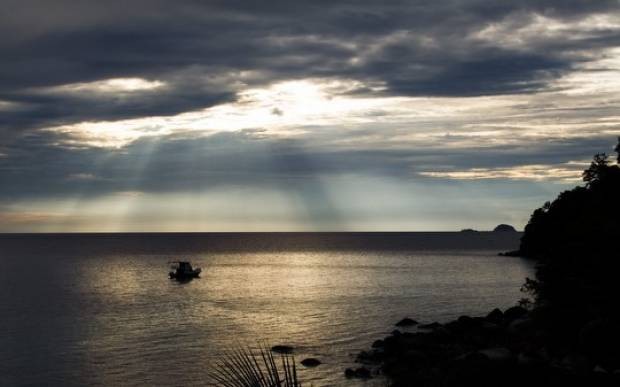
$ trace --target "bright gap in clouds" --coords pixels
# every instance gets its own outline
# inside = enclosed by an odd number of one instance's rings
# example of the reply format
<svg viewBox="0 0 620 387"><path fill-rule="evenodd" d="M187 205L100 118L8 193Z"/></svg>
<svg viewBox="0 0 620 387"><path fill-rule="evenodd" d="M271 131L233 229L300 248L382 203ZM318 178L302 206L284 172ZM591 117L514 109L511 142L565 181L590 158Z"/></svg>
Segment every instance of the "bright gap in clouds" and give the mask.
<svg viewBox="0 0 620 387"><path fill-rule="evenodd" d="M444 171L420 172L420 175L434 177L461 180L505 179L514 180L521 180L544 181L554 180L578 184L581 180L582 171L588 166L589 161L581 162L570 162L558 165L525 165L512 167L498 168L475 168L459 171Z"/></svg>
<svg viewBox="0 0 620 387"><path fill-rule="evenodd" d="M146 138L152 145L135 163L125 166L135 181L136 186L159 150L158 145L171 141L171 136L205 138L218 133L256 129L251 139L266 139L267 145L248 145L247 151L258 150L272 160L249 172L260 176L299 177L271 152L270 145L280 140L294 140L295 145L310 152L296 157L312 167L321 152L398 150L400 159L407 159L412 150L425 150L440 156L464 151L484 154L486 150L526 147L587 137L613 136L620 134L620 116L601 109L619 106L620 50L610 50L597 62L588 64L557 80L549 90L531 94L469 97L405 97L385 96L380 93L356 94L367 86L357 81L321 79L300 79L240 90L235 101L181 114L112 121L84 122L47 129L69 135L62 146L111 148L106 152L132 151L132 144ZM232 186L212 188L211 180L188 192L156 192L108 193L97 198L67 199L63 205L47 202L29 212L32 203L10 210L6 219L27 229L34 224L49 224L41 229L46 231L231 230L445 230L472 227L486 229L498 222L509 222L521 228L532 209L578 181L587 161L554 160L546 164L535 162L496 167L457 164L448 156L444 165L436 158L424 165L424 158L411 159L411 174L374 180L373 171L361 169L346 177L325 169L327 164L300 173L312 189L289 189L299 181L291 180L262 191L247 182L231 180ZM152 93L167 85L157 81L118 79L66 86L64 92L87 88L98 93ZM207 170L213 166L191 160L206 160L190 152L170 159L181 168L189 167ZM97 180L95 172L73 175L72 181ZM223 169L223 173L234 177L238 170ZM471 223L455 224L454 218L466 219ZM195 148L194 152L208 152L210 148ZM513 190L516 186L521 191L517 200ZM380 161L389 165L391 154ZM390 169L379 164L381 173ZM25 213L21 219L12 211Z"/></svg>
<svg viewBox="0 0 620 387"><path fill-rule="evenodd" d="M393 137L390 146L404 146L403 141L424 144L446 134L441 124L451 120L455 122L477 120L491 111L498 113L507 113L511 106L519 103L517 96L457 98L441 97L431 98L355 95L351 92L367 86L357 81L338 81L322 79L307 79L281 82L262 88L252 88L239 92L235 102L221 104L210 108L165 117L161 116L112 121L84 122L54 127L47 130L67 135L69 145L120 148L140 138L162 136L178 133L194 133L202 135L251 129L260 129L264 134L275 138L300 135L321 128L329 128L333 131L347 132L360 128L371 128L387 138ZM397 125L402 129L390 134L389 125ZM356 144L354 136L344 141ZM434 124L429 132L428 123Z"/></svg>
<svg viewBox="0 0 620 387"><path fill-rule="evenodd" d="M238 92L236 101L170 116L158 116L112 121L84 122L53 127L48 130L68 135L68 145L120 148L140 138L162 136L179 133L193 133L199 135L254 129L263 130L263 136L275 138L296 137L323 129L351 134L341 143L359 147L364 145L399 147L437 146L442 147L474 147L507 144L515 145L543 141L582 137L586 135L613 135L619 132L620 116L605 112L598 116L595 109L615 108L620 102L620 49L610 49L598 60L581 66L553 83L548 91L531 94L469 97L406 97L384 96L379 93L360 95L353 92L369 86L357 81L347 80L309 79L285 81L262 87L249 88ZM68 85L60 87L75 88L88 87L95 90L117 87L132 93L157 92L157 88L164 87L161 82L138 79L113 79L81 85ZM362 128L367 137L359 137L353 132ZM380 87L374 85L374 91L380 92Z"/></svg>
<svg viewBox="0 0 620 387"><path fill-rule="evenodd" d="M354 88L359 87L359 83L350 81L296 80L277 83L264 88L252 88L239 92L237 101L197 111L188 112L168 117L151 117L114 121L84 122L50 128L49 130L65 134L70 136L69 144L102 147L122 147L142 137L167 135L175 133L197 132L207 134L225 131L232 131L261 128L275 135L293 134L306 125L344 125L369 121L368 111L393 104L402 99L396 98L354 98L343 94ZM107 85L112 81L100 82Z"/></svg>
<svg viewBox="0 0 620 387"><path fill-rule="evenodd" d="M154 79L153 81L140 78L113 78L111 79L88 82L76 83L53 87L45 89L45 91L60 93L119 93L134 92L157 89L165 85L165 83Z"/></svg>

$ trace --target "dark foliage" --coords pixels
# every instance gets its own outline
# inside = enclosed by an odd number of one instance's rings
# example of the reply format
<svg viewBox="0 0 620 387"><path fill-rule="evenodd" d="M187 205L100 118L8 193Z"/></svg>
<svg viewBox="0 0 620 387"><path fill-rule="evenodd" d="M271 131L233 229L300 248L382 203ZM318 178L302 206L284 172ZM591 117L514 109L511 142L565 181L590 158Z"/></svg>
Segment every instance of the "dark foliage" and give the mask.
<svg viewBox="0 0 620 387"><path fill-rule="evenodd" d="M612 163L606 154L596 154L588 169L583 172L584 185L562 193L553 201L534 211L522 237L520 249L521 254L538 259L540 263L536 280L528 280L524 288L534 294L538 304L547 304L557 310L578 311L581 317L620 317L620 311L616 310L620 293L620 166L616 163ZM620 139L615 149L620 154Z"/></svg>
<svg viewBox="0 0 620 387"><path fill-rule="evenodd" d="M534 296L534 302L524 298L518 306L503 311L495 309L485 317L464 316L444 324L423 324L418 327L427 329L413 333L394 331L392 335L373 343L372 349L357 356L360 362L379 365L379 371L387 376L392 386L566 386L620 386L620 311L618 299L620 295L620 256L618 246L620 239L620 165L611 162L605 154L598 154L583 175L585 185L562 193L553 201L534 211L524 233L519 251L505 254L527 256L538 260L536 279L527 279L522 289ZM620 137L616 149L620 157Z"/></svg>

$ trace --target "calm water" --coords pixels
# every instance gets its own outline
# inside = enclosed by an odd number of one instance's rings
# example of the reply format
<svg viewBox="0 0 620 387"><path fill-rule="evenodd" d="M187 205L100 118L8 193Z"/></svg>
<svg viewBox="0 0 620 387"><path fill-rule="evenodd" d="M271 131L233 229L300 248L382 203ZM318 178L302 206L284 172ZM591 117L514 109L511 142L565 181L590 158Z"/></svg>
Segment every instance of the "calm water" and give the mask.
<svg viewBox="0 0 620 387"><path fill-rule="evenodd" d="M496 252L516 248L520 234L404 233L375 234L135 234L69 235L0 235L0 385L136 385L186 386L210 384L206 373L219 354L237 345L255 345L258 341L295 346L297 361L311 355L326 363L316 368L301 371L307 385L352 385L361 383L343 379L343 369L353 363L354 355L393 329L393 324L406 315L425 322L442 321L464 314L483 314L495 306L510 307L522 296L518 290L525 277L533 274L532 264L521 259L497 257ZM183 284L167 279L167 260L187 258L204 269L202 278Z"/></svg>

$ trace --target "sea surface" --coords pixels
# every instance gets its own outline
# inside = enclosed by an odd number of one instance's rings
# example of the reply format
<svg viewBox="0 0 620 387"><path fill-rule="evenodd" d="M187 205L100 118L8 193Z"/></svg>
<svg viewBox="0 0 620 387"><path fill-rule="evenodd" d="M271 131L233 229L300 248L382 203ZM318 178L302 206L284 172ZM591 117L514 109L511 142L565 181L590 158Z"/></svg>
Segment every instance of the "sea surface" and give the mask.
<svg viewBox="0 0 620 387"><path fill-rule="evenodd" d="M520 233L234 233L182 234L0 234L0 386L210 386L209 372L226 351L241 347L256 347L260 343L293 345L297 361L313 356L325 363L311 370L300 366L300 376L305 385L384 385L380 378L367 382L345 380L343 370L354 365L355 355L394 329L394 324L406 315L422 322L443 322L464 314L474 315L487 314L493 307L509 308L523 296L519 289L525 278L533 275L533 264L527 260L497 256L498 252L517 248ZM183 284L167 278L169 260L186 259L203 268L202 277Z"/></svg>

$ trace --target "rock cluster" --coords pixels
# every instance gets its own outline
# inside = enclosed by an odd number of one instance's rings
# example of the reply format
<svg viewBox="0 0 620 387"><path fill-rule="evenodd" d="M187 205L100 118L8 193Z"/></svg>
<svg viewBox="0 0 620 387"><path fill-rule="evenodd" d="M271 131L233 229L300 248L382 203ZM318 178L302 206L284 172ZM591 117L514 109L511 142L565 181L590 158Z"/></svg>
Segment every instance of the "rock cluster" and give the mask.
<svg viewBox="0 0 620 387"><path fill-rule="evenodd" d="M301 361L301 364L305 366L306 367L316 367L323 363L317 359L315 358L306 358Z"/></svg>
<svg viewBox="0 0 620 387"><path fill-rule="evenodd" d="M465 386L469 385L484 386L616 386L620 386L620 360L600 363L596 357L588 354L597 351L590 348L601 342L601 323L587 323L580 335L581 344L576 346L567 345L561 350L549 344L548 333L537 320L536 313L517 306L503 311L495 309L484 317L461 316L456 320L443 324L435 323L417 326L414 332L393 331L387 338L373 342L371 350L360 353L356 360L369 368L347 370L347 377L367 377L374 373L385 374L394 386Z"/></svg>

